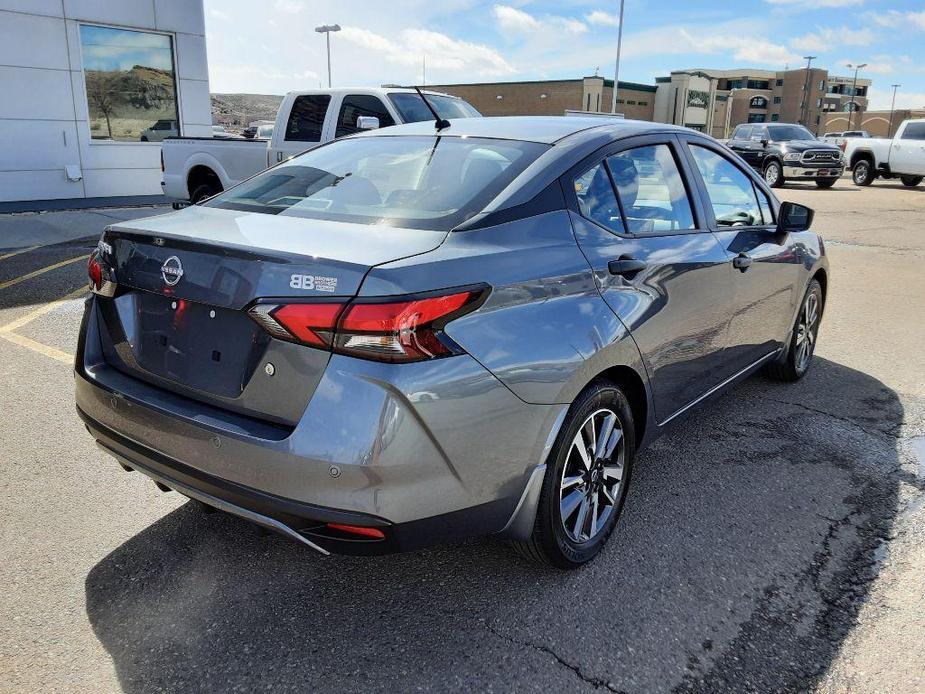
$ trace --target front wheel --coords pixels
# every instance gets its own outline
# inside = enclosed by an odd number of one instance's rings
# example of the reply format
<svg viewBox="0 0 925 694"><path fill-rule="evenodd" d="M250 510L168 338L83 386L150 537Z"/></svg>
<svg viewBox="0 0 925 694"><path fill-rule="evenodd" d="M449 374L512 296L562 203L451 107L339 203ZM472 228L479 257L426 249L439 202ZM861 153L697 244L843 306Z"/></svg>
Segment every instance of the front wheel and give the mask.
<svg viewBox="0 0 925 694"><path fill-rule="evenodd" d="M780 163L776 161L771 161L765 166L764 175L766 182L770 187L774 188L781 187L784 183L783 171Z"/></svg>
<svg viewBox="0 0 925 694"><path fill-rule="evenodd" d="M576 568L594 558L601 550L616 525L624 500L635 455L635 438L632 412L627 399L619 387L609 382L599 381L591 384L576 398L563 425L548 461L532 536L527 541L514 543L516 548L528 558L564 569Z"/></svg>
<svg viewBox="0 0 925 694"><path fill-rule="evenodd" d="M823 295L821 285L817 280L812 279L807 289L792 334L788 350L783 360L770 363L766 369L767 375L775 380L790 382L796 381L803 377L810 368L816 345L818 332L823 310Z"/></svg>
<svg viewBox="0 0 925 694"><path fill-rule="evenodd" d="M852 178L855 185L860 186L870 186L874 179L874 172L868 159L862 159L855 164L852 173Z"/></svg>
<svg viewBox="0 0 925 694"><path fill-rule="evenodd" d="M822 189L827 189L833 187L837 180L838 179L833 178L829 179L815 179L816 186Z"/></svg>
<svg viewBox="0 0 925 694"><path fill-rule="evenodd" d="M903 185L907 187L915 187L919 185L923 179L923 176L914 176L904 175L899 177Z"/></svg>

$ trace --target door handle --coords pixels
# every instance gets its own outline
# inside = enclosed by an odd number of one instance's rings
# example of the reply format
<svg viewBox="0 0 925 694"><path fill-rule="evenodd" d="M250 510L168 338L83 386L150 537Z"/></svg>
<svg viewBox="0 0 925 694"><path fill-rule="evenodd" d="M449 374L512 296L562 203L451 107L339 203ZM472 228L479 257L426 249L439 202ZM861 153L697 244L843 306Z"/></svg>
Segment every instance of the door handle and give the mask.
<svg viewBox="0 0 925 694"><path fill-rule="evenodd" d="M631 278L637 273L646 268L646 264L643 260L638 260L628 256L622 256L618 259L609 261L608 266L608 271L614 275L624 276Z"/></svg>
<svg viewBox="0 0 925 694"><path fill-rule="evenodd" d="M738 256L733 259L733 267L739 270L744 273L751 265L753 261L749 256L744 253L740 253Z"/></svg>

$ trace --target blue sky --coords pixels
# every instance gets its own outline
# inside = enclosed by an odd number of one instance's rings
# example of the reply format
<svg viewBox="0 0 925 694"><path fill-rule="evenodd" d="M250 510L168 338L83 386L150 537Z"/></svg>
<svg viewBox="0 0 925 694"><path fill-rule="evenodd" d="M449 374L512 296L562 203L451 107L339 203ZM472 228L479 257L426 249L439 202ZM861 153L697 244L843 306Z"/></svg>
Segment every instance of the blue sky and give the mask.
<svg viewBox="0 0 925 694"><path fill-rule="evenodd" d="M216 92L282 93L326 83L324 37L313 30L319 24L339 23L344 29L331 37L334 86L373 86L385 83L420 83L425 54L427 83L569 78L592 74L613 75L619 1L559 0L484 2L473 0L264 0L205 0L211 88ZM818 55L816 64L835 74L850 74L845 63L868 63L861 75L873 79L872 107L889 107L890 84L900 83L897 107L925 107L925 2L905 0L751 0L746 2L626 0L621 80L649 83L674 69L752 67L770 69L802 66L804 55Z"/></svg>

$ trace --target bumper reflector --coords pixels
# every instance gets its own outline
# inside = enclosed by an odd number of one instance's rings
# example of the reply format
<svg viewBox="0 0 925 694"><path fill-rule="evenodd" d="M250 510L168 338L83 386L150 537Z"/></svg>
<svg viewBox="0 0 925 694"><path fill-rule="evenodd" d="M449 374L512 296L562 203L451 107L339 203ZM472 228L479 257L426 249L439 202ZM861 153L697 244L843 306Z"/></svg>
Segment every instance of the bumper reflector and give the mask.
<svg viewBox="0 0 925 694"><path fill-rule="evenodd" d="M356 526L344 524L332 523L326 523L326 527L348 533L376 539L385 539L385 534L377 528L369 527Z"/></svg>

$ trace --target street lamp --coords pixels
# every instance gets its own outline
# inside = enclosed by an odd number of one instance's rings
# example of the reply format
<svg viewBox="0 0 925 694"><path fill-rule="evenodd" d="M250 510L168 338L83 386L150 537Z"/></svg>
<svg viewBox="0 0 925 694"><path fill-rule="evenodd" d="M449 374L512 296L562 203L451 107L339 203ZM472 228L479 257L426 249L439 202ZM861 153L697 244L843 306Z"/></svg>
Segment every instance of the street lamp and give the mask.
<svg viewBox="0 0 925 694"><path fill-rule="evenodd" d="M854 100L857 96L857 79L859 70L867 66L867 64L854 65L850 64L846 64L849 69L854 69L854 77L852 91L852 104L855 107L849 110L849 115L848 130L852 129L853 114L854 110L858 109L859 107L858 103Z"/></svg>
<svg viewBox="0 0 925 694"><path fill-rule="evenodd" d="M725 138L729 138L730 134L731 120L731 115L735 92L740 91L740 88L733 88L729 90L727 97L726 119L725 126Z"/></svg>
<svg viewBox="0 0 925 694"><path fill-rule="evenodd" d="M326 38L327 56L328 87L332 88L331 69L330 36L330 32L337 32L341 30L341 28L337 23L332 25L323 25L315 28L316 32L325 34Z"/></svg>
<svg viewBox="0 0 925 694"><path fill-rule="evenodd" d="M804 56L804 59L807 60L806 73L803 90L803 95L801 103L801 109L799 121L801 125L806 125L806 121L805 114L808 108L810 75L811 63L818 56Z"/></svg>
<svg viewBox="0 0 925 694"><path fill-rule="evenodd" d="M612 94L612 108L611 112L615 114L616 110L620 63L624 10L624 0L620 0L618 36L614 82Z"/></svg>
<svg viewBox="0 0 925 694"><path fill-rule="evenodd" d="M891 86L893 90L888 130L886 137L892 137L892 124L894 115L896 95L898 87L903 86L900 84L892 84Z"/></svg>

